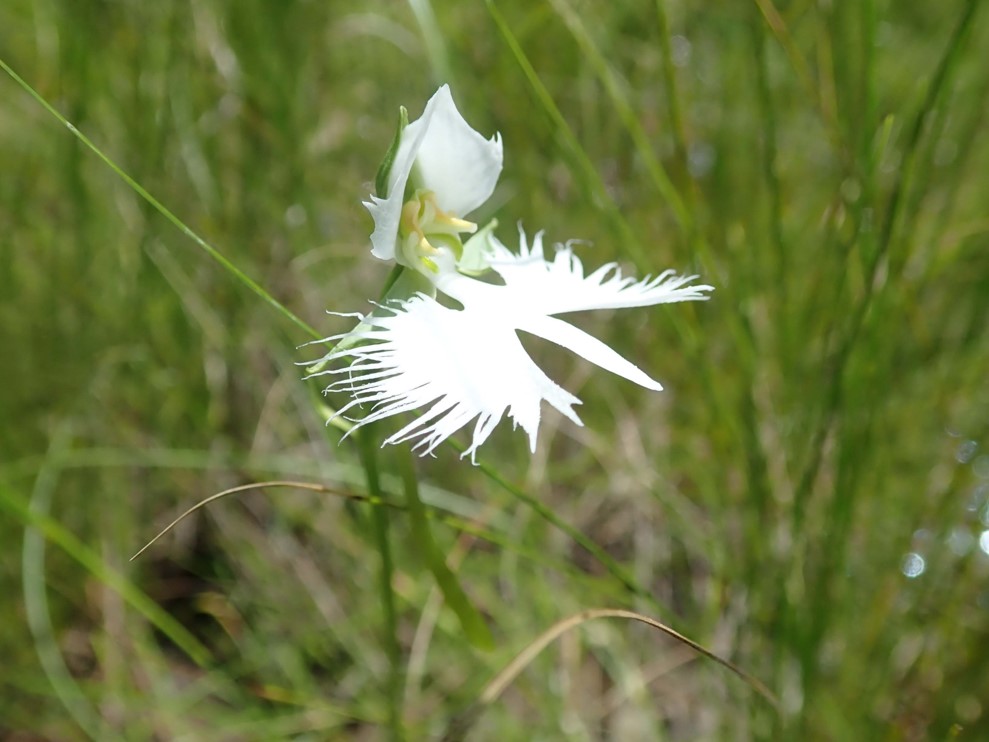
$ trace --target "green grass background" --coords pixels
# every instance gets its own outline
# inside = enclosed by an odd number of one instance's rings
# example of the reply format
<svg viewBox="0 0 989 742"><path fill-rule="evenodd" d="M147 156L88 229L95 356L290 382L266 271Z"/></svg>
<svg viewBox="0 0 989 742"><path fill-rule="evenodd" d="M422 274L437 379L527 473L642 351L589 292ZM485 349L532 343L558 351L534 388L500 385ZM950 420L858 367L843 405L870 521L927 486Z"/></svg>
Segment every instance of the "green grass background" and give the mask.
<svg viewBox="0 0 989 742"><path fill-rule="evenodd" d="M779 713L742 680L647 627L603 619L572 630L538 657L469 730L469 739L846 740L986 739L989 735L989 147L989 19L977 0L687 3L673 0L436 2L6 0L0 7L0 57L170 210L297 315L327 335L347 327L323 311L364 311L389 271L369 256L366 196L402 103L416 116L439 82L449 82L465 118L484 134L503 133L507 165L482 221L497 210L502 240L512 244L515 219L555 241L580 238L586 265L617 259L641 275L674 266L718 287L710 303L588 315L579 322L661 380L668 391L653 395L542 344L529 344L548 374L581 397L584 429L547 414L535 456L506 422L482 450L487 475L447 449L417 465L437 540L496 637L494 652L474 650L439 596L401 508L390 508L400 672L390 669L369 506L331 494L279 489L235 495L188 519L134 563L127 558L184 508L223 488L276 478L319 482L339 494L365 491L357 450L324 425L315 383L300 381L305 334L248 290L149 205L6 75L0 77L0 740L375 740L398 736L388 717L399 706L408 739L438 737L504 665L553 623L582 609L623 606L657 618L735 662L779 695ZM385 496L401 504L392 451L382 452Z"/></svg>

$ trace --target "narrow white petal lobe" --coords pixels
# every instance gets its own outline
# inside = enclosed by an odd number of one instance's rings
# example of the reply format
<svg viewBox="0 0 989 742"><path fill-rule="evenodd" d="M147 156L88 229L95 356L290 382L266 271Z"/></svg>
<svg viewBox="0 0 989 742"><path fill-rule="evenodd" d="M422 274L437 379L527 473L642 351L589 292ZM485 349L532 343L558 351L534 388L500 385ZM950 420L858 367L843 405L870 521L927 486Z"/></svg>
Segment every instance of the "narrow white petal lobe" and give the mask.
<svg viewBox="0 0 989 742"><path fill-rule="evenodd" d="M606 344L567 322L553 317L535 316L519 324L519 329L529 332L570 350L577 355L602 368L653 391L662 391L662 385L653 379Z"/></svg>

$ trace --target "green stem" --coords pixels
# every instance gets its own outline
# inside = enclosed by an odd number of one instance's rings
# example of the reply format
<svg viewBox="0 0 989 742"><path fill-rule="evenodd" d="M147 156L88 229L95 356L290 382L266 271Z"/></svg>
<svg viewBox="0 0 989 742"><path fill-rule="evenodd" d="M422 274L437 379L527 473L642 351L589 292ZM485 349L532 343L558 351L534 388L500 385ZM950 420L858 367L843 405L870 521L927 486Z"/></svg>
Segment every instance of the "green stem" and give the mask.
<svg viewBox="0 0 989 742"><path fill-rule="evenodd" d="M404 446L400 452L400 467L410 518L413 539L434 577L447 603L457 616L468 640L478 649L489 650L494 648L493 638L488 627L461 587L456 576L448 566L444 555L436 543L431 530L427 511L420 497L411 449Z"/></svg>
<svg viewBox="0 0 989 742"><path fill-rule="evenodd" d="M389 674L387 688L389 725L392 739L398 741L403 739L401 704L402 678L401 653L397 630L397 616L392 585L394 568L388 534L389 530L389 514L385 508L373 507L371 511L373 533L377 549L381 557L381 567L379 575L379 587L385 623L385 648L389 663ZM365 472L369 495L374 498L383 498L378 469L377 452L371 430L363 430L356 436L362 465Z"/></svg>

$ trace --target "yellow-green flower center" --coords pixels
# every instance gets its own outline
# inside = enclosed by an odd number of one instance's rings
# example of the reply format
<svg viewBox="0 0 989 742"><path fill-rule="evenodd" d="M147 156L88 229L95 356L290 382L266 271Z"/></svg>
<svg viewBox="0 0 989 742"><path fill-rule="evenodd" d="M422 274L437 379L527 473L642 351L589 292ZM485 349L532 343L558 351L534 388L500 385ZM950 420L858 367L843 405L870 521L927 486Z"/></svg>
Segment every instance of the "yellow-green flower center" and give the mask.
<svg viewBox="0 0 989 742"><path fill-rule="evenodd" d="M478 229L476 224L459 218L440 209L433 192L419 189L415 191L411 198L403 204L399 228L399 235L402 261L417 270L425 268L435 273L439 269L432 258L442 246L451 249L456 259L460 259L463 249L463 245L459 235L463 233L473 233Z"/></svg>

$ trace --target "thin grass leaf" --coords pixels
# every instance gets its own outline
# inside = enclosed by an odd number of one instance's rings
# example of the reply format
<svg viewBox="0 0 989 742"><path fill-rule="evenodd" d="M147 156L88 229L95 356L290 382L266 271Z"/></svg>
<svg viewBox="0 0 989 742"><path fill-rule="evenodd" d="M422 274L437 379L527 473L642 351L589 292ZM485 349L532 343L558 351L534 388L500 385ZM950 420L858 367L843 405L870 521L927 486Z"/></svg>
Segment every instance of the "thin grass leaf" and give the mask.
<svg viewBox="0 0 989 742"><path fill-rule="evenodd" d="M554 131L561 139L565 149L577 166L577 173L586 191L598 201L619 235L621 243L640 268L649 264L640 238L630 226L608 192L600 176L557 106L552 97L525 53L510 26L493 0L485 0L488 10L506 43L522 70L533 91L539 104L554 125Z"/></svg>
<svg viewBox="0 0 989 742"><path fill-rule="evenodd" d="M590 538L557 515L555 511L536 497L529 494L522 489L512 484L499 474L496 469L483 462L479 462L478 467L487 477L501 488L528 506L542 518L565 534L585 549L614 577L632 594L645 600L660 609L664 609L654 594L640 585L636 579L620 564ZM453 442L455 449L464 450L459 443Z"/></svg>
<svg viewBox="0 0 989 742"><path fill-rule="evenodd" d="M212 661L211 652L183 626L125 577L107 565L99 555L56 521L40 513L31 511L30 506L0 481L0 506L22 522L40 531L47 540L55 544L97 579L116 592L133 608L160 631L200 667L208 667Z"/></svg>
<svg viewBox="0 0 989 742"><path fill-rule="evenodd" d="M550 4L563 20L605 89L612 104L644 164L657 190L671 209L675 222L690 242L694 242L695 225L684 199L659 160L637 115L629 103L627 94L620 84L613 69L592 38L583 19L566 0L549 0Z"/></svg>
<svg viewBox="0 0 989 742"><path fill-rule="evenodd" d="M450 63L443 32L438 23L436 15L429 0L408 0L409 5L416 19L427 55L432 73L433 80L437 85L453 81L453 69Z"/></svg>
<svg viewBox="0 0 989 742"><path fill-rule="evenodd" d="M839 141L838 127L835 110L829 99L821 95L812 75L808 63L799 49L784 18L771 0L754 0L767 25L788 57L799 80L806 90L809 99L816 102L834 143Z"/></svg>
<svg viewBox="0 0 989 742"><path fill-rule="evenodd" d="M871 295L871 288L881 261L889 250L901 218L901 208L907 191L913 184L915 163L926 123L949 88L967 45L973 27L977 9L983 5L979 0L967 0L961 14L934 72L923 100L916 111L910 124L903 152L903 160L889 200L881 230L877 253L874 257L869 274L871 280L867 284L867 301ZM901 266L905 260L901 257L898 262Z"/></svg>
<svg viewBox="0 0 989 742"><path fill-rule="evenodd" d="M74 722L94 740L103 736L103 726L95 707L70 673L58 644L48 604L46 566L46 538L41 530L25 521L21 571L26 619L43 669L57 696ZM49 519L52 498L58 479L59 471L48 460L39 471L26 510L33 519ZM55 433L49 451L49 455L64 447L67 432L64 427ZM7 496L0 481L0 499Z"/></svg>
<svg viewBox="0 0 989 742"><path fill-rule="evenodd" d="M315 339L322 335L278 301L259 284L242 271L219 251L189 227L121 168L107 155L69 121L29 84L14 71L1 57L0 67L50 114L69 130L71 134L98 157L136 193L180 230L237 280L292 323Z"/></svg>

